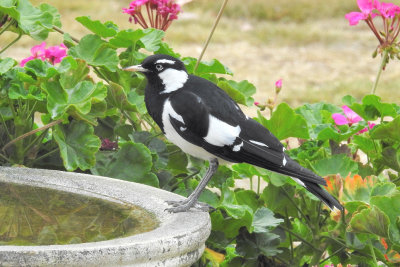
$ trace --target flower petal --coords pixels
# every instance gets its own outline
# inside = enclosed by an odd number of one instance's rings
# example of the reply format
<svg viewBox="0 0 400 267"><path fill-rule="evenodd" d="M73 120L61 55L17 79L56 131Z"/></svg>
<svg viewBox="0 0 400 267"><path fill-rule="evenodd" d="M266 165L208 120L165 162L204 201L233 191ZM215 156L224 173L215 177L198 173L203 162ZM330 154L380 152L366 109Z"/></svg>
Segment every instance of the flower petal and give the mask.
<svg viewBox="0 0 400 267"><path fill-rule="evenodd" d="M352 26L356 25L358 24L360 20L364 20L367 19L368 15L365 14L360 12L350 12L345 15L345 18L349 21L349 25Z"/></svg>
<svg viewBox="0 0 400 267"><path fill-rule="evenodd" d="M362 120L362 118L356 113L347 106L345 105L343 106L342 107L343 111L348 120L349 123L353 124L358 122Z"/></svg>
<svg viewBox="0 0 400 267"><path fill-rule="evenodd" d="M339 113L335 113L331 115L333 116L332 117L335 122L335 124L339 125L343 125L348 124L348 121L346 117Z"/></svg>

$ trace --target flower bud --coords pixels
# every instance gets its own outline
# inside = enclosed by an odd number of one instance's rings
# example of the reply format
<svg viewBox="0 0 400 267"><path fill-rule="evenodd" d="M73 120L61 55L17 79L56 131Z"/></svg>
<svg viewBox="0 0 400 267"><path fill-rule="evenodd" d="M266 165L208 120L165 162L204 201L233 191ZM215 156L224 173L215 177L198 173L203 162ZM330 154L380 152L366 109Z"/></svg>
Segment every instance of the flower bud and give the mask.
<svg viewBox="0 0 400 267"><path fill-rule="evenodd" d="M282 79L280 79L276 81L275 84L275 90L276 94L279 94L280 90L281 92L282 86Z"/></svg>

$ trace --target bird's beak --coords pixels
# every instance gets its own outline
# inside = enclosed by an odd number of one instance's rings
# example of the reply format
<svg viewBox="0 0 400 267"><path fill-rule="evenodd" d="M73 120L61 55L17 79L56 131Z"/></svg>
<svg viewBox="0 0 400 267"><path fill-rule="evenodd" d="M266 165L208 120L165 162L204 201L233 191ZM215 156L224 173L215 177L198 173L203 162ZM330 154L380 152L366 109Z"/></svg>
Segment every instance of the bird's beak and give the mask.
<svg viewBox="0 0 400 267"><path fill-rule="evenodd" d="M122 69L126 71L137 72L148 72L148 69L144 68L140 65L133 65L135 66L130 66Z"/></svg>

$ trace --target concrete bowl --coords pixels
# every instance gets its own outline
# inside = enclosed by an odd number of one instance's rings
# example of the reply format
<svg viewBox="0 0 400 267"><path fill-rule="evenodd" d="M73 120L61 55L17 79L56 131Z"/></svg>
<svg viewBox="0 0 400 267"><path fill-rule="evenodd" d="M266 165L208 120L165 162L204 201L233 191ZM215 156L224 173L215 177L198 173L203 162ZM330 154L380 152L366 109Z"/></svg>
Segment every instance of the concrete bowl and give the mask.
<svg viewBox="0 0 400 267"><path fill-rule="evenodd" d="M97 242L66 245L24 246L0 246L0 266L113 266L189 266L200 258L205 247L205 242L210 234L211 226L209 214L195 210L181 213L170 213L164 210L169 206L164 201L169 200L182 200L181 196L145 185L98 176L60 171L24 168L0 167L0 181L54 189L102 199L118 203L127 203L139 206L154 214L160 222L159 227L152 231L127 237Z"/></svg>

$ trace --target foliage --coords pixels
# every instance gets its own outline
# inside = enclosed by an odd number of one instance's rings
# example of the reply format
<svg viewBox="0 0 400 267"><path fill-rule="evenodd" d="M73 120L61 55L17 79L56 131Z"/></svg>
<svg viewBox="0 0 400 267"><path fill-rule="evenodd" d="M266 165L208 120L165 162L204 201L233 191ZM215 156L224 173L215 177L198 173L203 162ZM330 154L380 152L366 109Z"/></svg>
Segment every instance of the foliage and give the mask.
<svg viewBox="0 0 400 267"><path fill-rule="evenodd" d="M255 119L268 128L284 143L290 156L304 166L326 178L328 191L339 199L346 209L345 216L329 210L323 204L288 177L245 164L235 164L229 167L221 166L200 199L216 209L211 214L212 232L207 244L207 249L198 265L227 266L295 266L326 264L362 264L374 266L378 261L393 267L399 262L400 236L400 193L398 187L400 183L400 106L395 103L383 103L377 95L368 95L359 100L349 96L343 97L343 103L363 119L353 124L336 125L333 114L343 114L341 107L326 103L305 104L296 108L274 101L267 105L271 112L269 118L260 110ZM185 154L177 147L166 140L148 114L144 105L145 78L142 74L125 72L120 67L138 64L150 53L163 53L178 57L184 62L189 72L210 80L222 88L240 104L251 106L256 88L250 82L229 80L226 75L233 75L230 69L217 60L197 63L196 58L179 56L164 40L164 32L156 29L121 30L112 22L101 22L82 15L76 20L91 32L80 40L64 33L64 43L68 48L67 56L59 63L43 61L39 58L31 60L21 67L11 58L0 58L0 164L80 171L147 184L187 196L198 185L199 179L206 172L206 164ZM22 1L0 1L0 16L7 16L7 25L0 25L1 30L13 30L43 41L49 32L60 26L58 13L47 4L35 8L29 4L25 7L38 17L22 20L22 5L29 2ZM250 189L235 187L235 180L250 179ZM372 129L366 128L369 120L377 124ZM115 141L116 147L101 145ZM261 181L267 182L269 186L261 187Z"/></svg>

